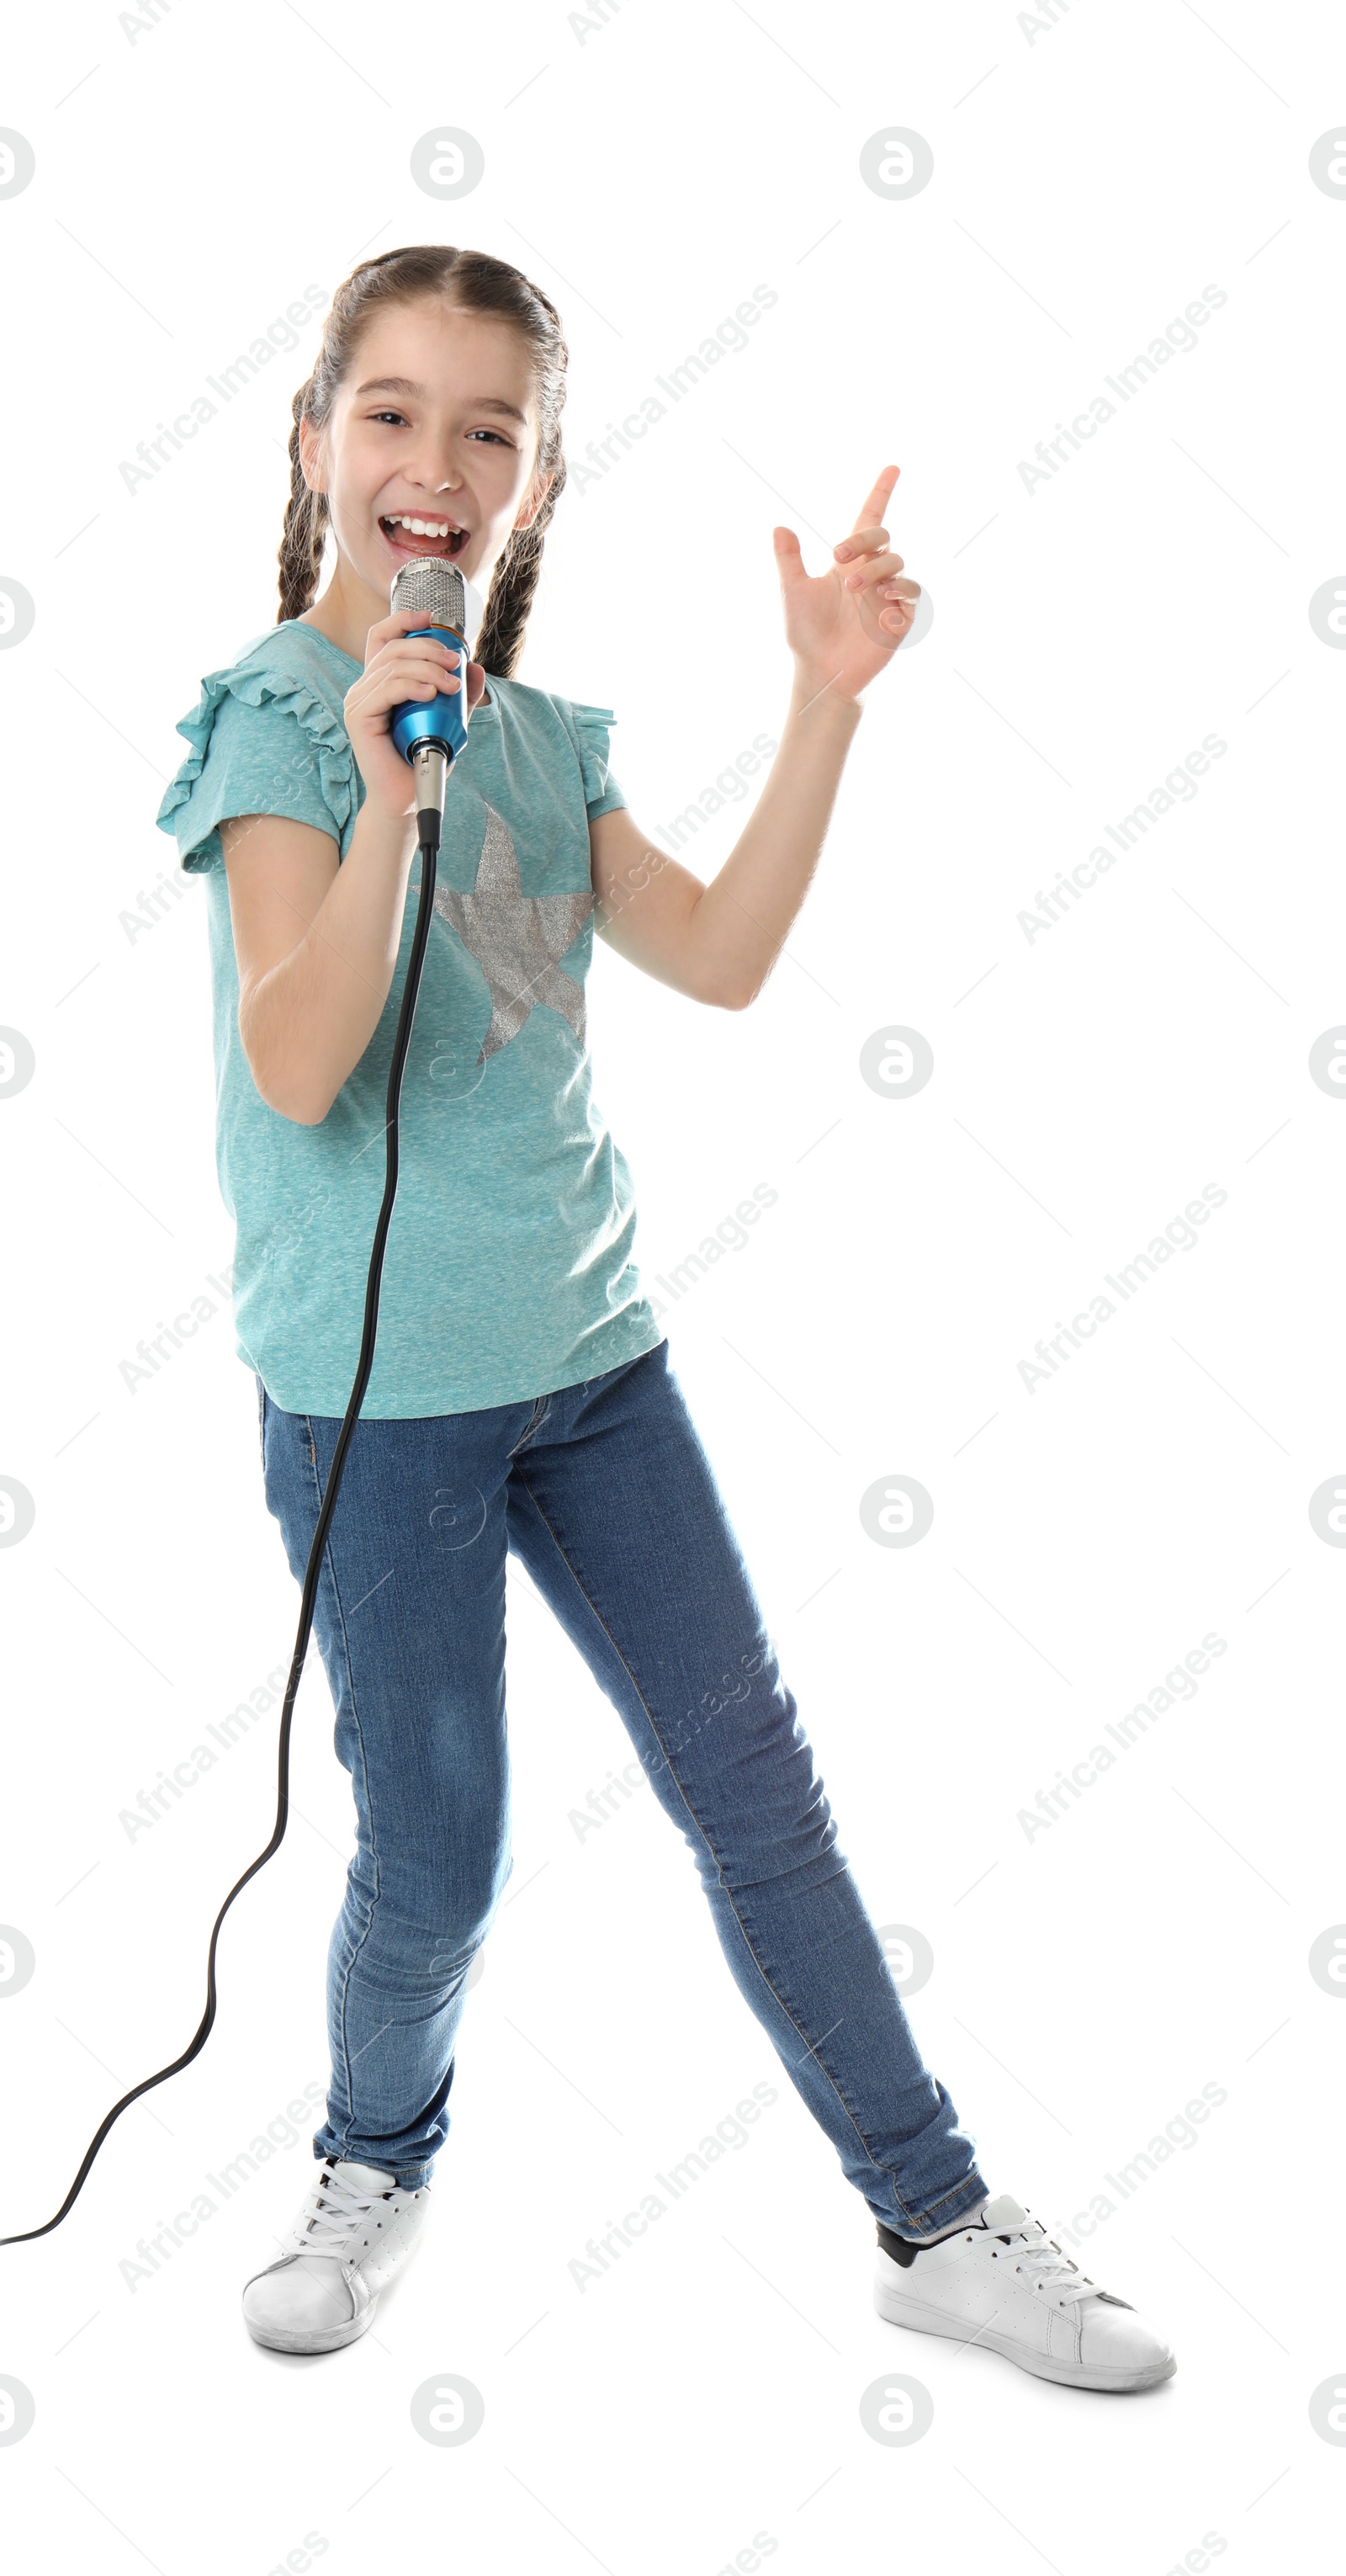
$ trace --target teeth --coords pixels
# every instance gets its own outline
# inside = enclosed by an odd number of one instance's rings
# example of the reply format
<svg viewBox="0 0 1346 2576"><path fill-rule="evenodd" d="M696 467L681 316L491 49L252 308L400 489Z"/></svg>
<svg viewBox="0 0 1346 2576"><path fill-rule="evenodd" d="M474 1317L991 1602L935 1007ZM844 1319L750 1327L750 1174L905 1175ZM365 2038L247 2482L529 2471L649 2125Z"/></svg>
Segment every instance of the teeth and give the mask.
<svg viewBox="0 0 1346 2576"><path fill-rule="evenodd" d="M448 523L428 522L402 514L387 514L387 524L395 526L401 524L411 533L447 538L451 531Z"/></svg>

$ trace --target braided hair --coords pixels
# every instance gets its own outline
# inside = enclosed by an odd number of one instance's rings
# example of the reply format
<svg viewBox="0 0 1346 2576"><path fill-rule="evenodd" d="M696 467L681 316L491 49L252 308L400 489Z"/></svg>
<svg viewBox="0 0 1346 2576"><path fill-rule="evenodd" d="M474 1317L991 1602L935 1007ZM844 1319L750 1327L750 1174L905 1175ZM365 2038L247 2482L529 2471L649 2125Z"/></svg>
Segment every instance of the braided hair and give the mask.
<svg viewBox="0 0 1346 2576"><path fill-rule="evenodd" d="M395 250L359 264L334 294L313 373L293 397L290 441L291 485L279 555L279 623L299 617L312 605L317 591L329 518L328 496L311 490L305 478L298 437L304 419L320 430L326 425L370 317L377 309L440 294L451 304L507 321L521 333L530 350L539 425L535 472L553 477L531 525L514 530L494 569L473 657L490 673L509 678L517 666L541 569L544 536L567 477L559 418L565 401L568 352L556 309L544 293L516 268L488 254L435 244Z"/></svg>

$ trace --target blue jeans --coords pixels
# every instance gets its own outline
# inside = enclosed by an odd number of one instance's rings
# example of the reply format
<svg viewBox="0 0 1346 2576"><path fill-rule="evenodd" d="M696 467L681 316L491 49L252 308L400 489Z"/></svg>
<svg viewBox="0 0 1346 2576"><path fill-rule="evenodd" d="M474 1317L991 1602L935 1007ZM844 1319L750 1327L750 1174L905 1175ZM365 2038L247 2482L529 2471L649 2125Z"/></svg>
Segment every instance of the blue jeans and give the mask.
<svg viewBox="0 0 1346 2576"><path fill-rule="evenodd" d="M797 2089L879 2221L914 2239L948 2226L987 2194L949 2093L925 2068L878 1936L853 1881L794 1698L783 1679L717 1485L663 1343L629 1363L535 1401L414 1420L359 1420L350 1447L317 1595L315 1629L336 1711L335 1749L353 1784L358 1838L330 1948L327 1989L332 2085L313 2151L373 2164L412 2188L426 2181L447 2134L455 2046L468 1976L512 1869L505 1675L506 1554L512 1548L622 1719L655 1797L689 1844L730 1971ZM303 1575L340 1423L275 1407L258 1380L265 1490L297 1582Z"/></svg>

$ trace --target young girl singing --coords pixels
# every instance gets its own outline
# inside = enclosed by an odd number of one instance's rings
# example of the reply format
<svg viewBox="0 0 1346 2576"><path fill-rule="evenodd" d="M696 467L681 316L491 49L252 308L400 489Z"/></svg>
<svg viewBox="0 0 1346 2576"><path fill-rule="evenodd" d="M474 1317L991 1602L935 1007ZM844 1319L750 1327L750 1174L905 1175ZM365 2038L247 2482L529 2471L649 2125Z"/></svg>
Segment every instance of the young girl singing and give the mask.
<svg viewBox="0 0 1346 2576"><path fill-rule="evenodd" d="M948 2091L924 2065L880 1942L844 1858L810 1745L634 1260L631 1175L591 1096L584 990L595 930L631 964L701 1005L739 1011L758 993L805 899L865 691L909 632L918 593L881 524L899 469L886 467L821 577L807 577L794 533L774 531L794 689L771 772L736 845L709 887L640 832L607 765L610 713L515 679L549 523L566 480L561 431L567 349L553 304L514 268L485 254L419 246L361 263L334 296L313 374L296 396L277 623L206 681L181 730L192 747L158 815L209 897L221 1189L237 1226L234 1290L238 1353L256 1374L266 1498L301 1581L359 1354L366 1271L384 1176L385 1085L412 934L417 846L411 769L388 739L392 709L462 691L469 738L450 775L431 933L401 1097L401 1171L383 1278L376 1356L324 1556L315 1622L355 1801L357 1840L327 1968L331 2081L310 2189L285 2252L244 2289L248 2331L277 2351L323 2354L359 2338L425 2227L469 1974L511 1870L504 1649L507 1550L513 1549L623 1720L656 1798L690 1845L730 1972L877 2223L880 2313L913 2329L984 2343L1034 2373L1087 2388L1140 2389L1171 2374L1171 2351L1128 2305L1096 2287L1009 2194L991 2199ZM468 663L387 607L397 569L421 553L449 557L486 600ZM316 598L327 537L335 568Z"/></svg>

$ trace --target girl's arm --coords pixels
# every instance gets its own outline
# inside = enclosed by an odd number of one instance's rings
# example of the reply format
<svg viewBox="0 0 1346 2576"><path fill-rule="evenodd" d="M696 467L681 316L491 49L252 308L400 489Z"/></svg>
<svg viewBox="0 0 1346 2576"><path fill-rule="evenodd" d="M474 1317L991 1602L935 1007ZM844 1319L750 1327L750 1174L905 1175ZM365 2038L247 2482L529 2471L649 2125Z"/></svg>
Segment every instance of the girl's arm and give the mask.
<svg viewBox="0 0 1346 2576"><path fill-rule="evenodd" d="M754 1000L799 911L820 854L847 751L861 716L860 693L887 663L911 627L920 586L905 578L880 520L900 470L884 468L829 571L814 581L804 574L798 540L789 529L776 528L774 538L795 679L780 745L759 802L724 865L709 886L646 838L625 808L597 818L590 831L597 928L608 944L644 971L695 999L735 1010Z"/></svg>
<svg viewBox="0 0 1346 2576"><path fill-rule="evenodd" d="M367 804L358 816L345 861L339 864L336 840L312 825L272 815L248 815L220 823L239 981L238 1030L257 1090L268 1106L297 1124L318 1125L371 1040L387 1001L399 947L409 876L417 848L416 815L391 817Z"/></svg>

